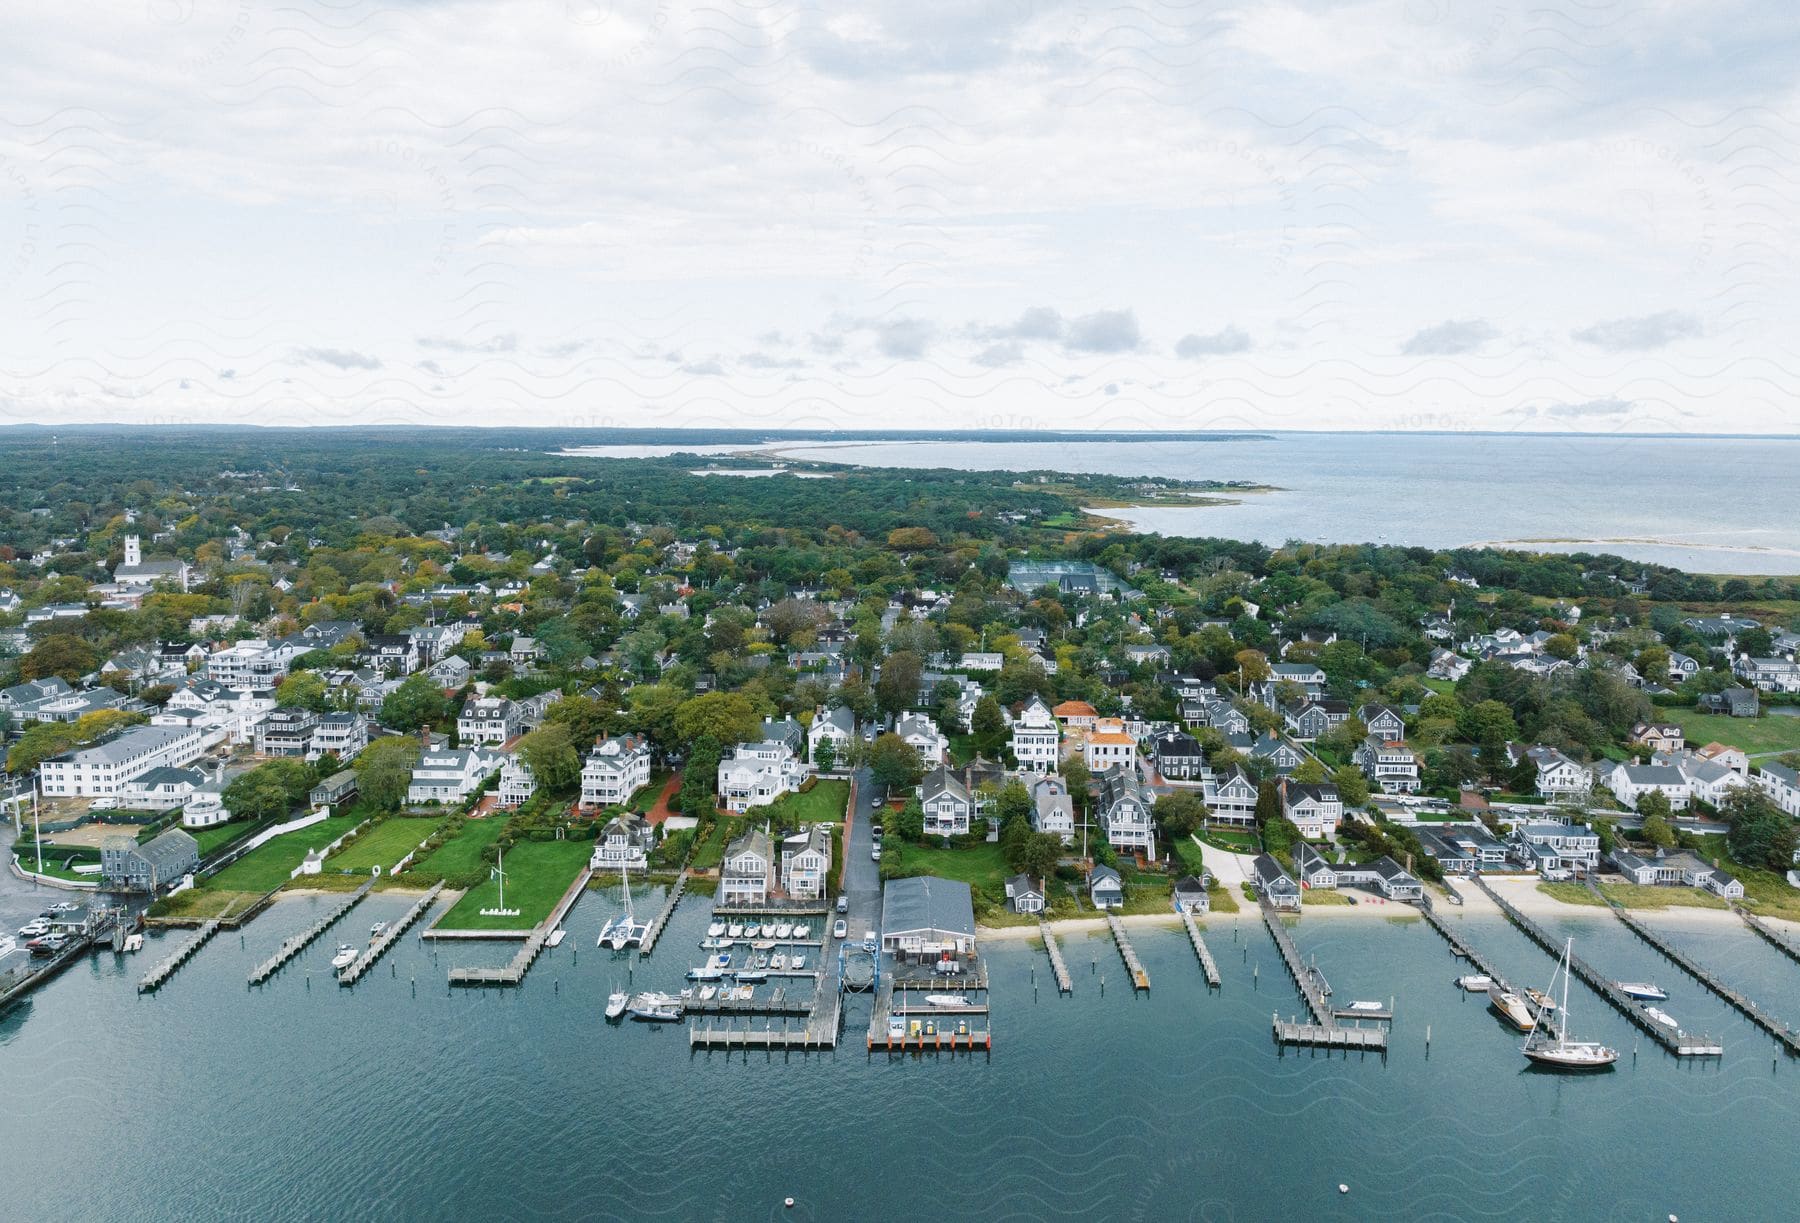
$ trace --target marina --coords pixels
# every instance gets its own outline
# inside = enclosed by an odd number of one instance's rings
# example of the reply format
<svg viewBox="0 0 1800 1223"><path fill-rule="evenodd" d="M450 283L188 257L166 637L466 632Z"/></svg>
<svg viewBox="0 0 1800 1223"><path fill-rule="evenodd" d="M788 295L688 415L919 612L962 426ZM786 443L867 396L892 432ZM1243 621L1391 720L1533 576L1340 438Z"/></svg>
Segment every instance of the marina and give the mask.
<svg viewBox="0 0 1800 1223"><path fill-rule="evenodd" d="M1427 899L1417 906L1427 923L1449 943L1452 955L1479 969L1486 982L1478 991L1484 994L1495 987L1503 993L1524 997L1523 990L1509 982L1495 965L1451 927ZM1556 1034L1555 1019L1546 1011L1537 1017L1536 1023L1552 1035Z"/></svg>
<svg viewBox="0 0 1800 1223"><path fill-rule="evenodd" d="M733 1021L692 1024L689 1028L689 1048L696 1050L754 1050L822 1051L836 1049L842 1016L842 996L836 996L829 1007L819 1006L804 1025L792 1026L784 1019L780 1027L775 1027L772 1018L759 1028L750 1023L740 1027Z"/></svg>
<svg viewBox="0 0 1800 1223"><path fill-rule="evenodd" d="M434 884L411 905L399 919L388 922L380 934L376 935L368 948L352 963L337 974L340 986L353 986L429 907L445 886L441 881Z"/></svg>
<svg viewBox="0 0 1800 1223"><path fill-rule="evenodd" d="M667 923L685 894L688 878L688 871L684 868L679 874L661 909L642 934L639 945L640 953L646 956L651 954Z"/></svg>
<svg viewBox="0 0 1800 1223"><path fill-rule="evenodd" d="M156 990L211 939L220 930L220 922L213 920L204 923L171 954L151 969L138 983L138 991L142 993Z"/></svg>
<svg viewBox="0 0 1800 1223"><path fill-rule="evenodd" d="M1569 970L1607 1000L1622 1015L1666 1050L1680 1057L1717 1057L1723 1055L1723 1045L1705 1035L1698 1036L1678 1031L1671 1031L1648 1015L1641 1004L1632 999L1607 976L1601 973L1580 957L1570 955ZM1547 952L1560 959L1564 954L1564 946L1482 880L1477 877L1476 884L1520 930Z"/></svg>
<svg viewBox="0 0 1800 1223"><path fill-rule="evenodd" d="M476 967L458 966L449 970L448 983L453 986L491 986L513 987L519 985L545 946L552 932L558 928L589 882L593 871L584 868L570 886L546 919L528 935L523 945L507 965L500 967Z"/></svg>
<svg viewBox="0 0 1800 1223"><path fill-rule="evenodd" d="M1209 987L1218 988L1221 984L1221 977L1216 963L1210 950L1205 942L1201 932L1191 913L1183 910L1181 914L1182 921L1201 966L1204 976Z"/></svg>
<svg viewBox="0 0 1800 1223"><path fill-rule="evenodd" d="M293 957L310 944L364 899L374 887L377 879L372 877L306 929L284 941L276 953L260 964L249 974L248 983L253 986L262 984Z"/></svg>
<svg viewBox="0 0 1800 1223"><path fill-rule="evenodd" d="M1343 1025L1329 1001L1331 990L1322 973L1315 967L1303 963L1291 935L1274 908L1265 897L1259 901L1264 922L1276 944L1284 964L1295 982L1312 1017L1312 1023L1301 1022L1296 1019L1282 1020L1278 1013L1272 1015L1272 1027L1277 1044L1387 1052L1388 1030L1381 1026Z"/></svg>
<svg viewBox="0 0 1800 1223"><path fill-rule="evenodd" d="M1108 912L1106 920L1127 970L1128 975L1134 989L1146 991L1150 990L1150 979L1129 939L1123 924L1116 916Z"/></svg>
<svg viewBox="0 0 1800 1223"><path fill-rule="evenodd" d="M1741 907L1734 905L1733 909L1751 930L1791 959L1800 961L1800 946L1771 927L1760 918Z"/></svg>

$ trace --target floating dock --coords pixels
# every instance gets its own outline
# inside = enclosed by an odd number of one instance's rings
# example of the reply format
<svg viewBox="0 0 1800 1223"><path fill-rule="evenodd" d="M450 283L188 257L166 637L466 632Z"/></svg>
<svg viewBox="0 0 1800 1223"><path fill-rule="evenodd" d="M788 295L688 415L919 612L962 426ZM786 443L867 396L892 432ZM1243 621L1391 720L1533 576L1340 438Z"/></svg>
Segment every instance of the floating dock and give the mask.
<svg viewBox="0 0 1800 1223"><path fill-rule="evenodd" d="M1221 977L1215 961L1203 938L1200 929L1190 913L1183 909L1181 913L1182 921L1198 958L1208 986L1217 989L1221 984Z"/></svg>
<svg viewBox="0 0 1800 1223"><path fill-rule="evenodd" d="M686 1013L727 1016L733 1015L808 1016L815 1010L814 998L810 997L790 997L783 988L776 988L765 998L752 997L745 1000L731 1000L718 997L705 1000L692 999L684 1001L683 1007Z"/></svg>
<svg viewBox="0 0 1800 1223"><path fill-rule="evenodd" d="M527 936L525 943L506 966L495 968L456 967L448 972L448 982L454 986L518 986L542 950L551 932L558 927L588 884L593 872L585 867L567 890L549 916Z"/></svg>
<svg viewBox="0 0 1800 1223"><path fill-rule="evenodd" d="M676 881L657 916L650 922L640 942L640 955L650 955L666 924L685 894L688 877L688 871L684 868L678 876Z"/></svg>
<svg viewBox="0 0 1800 1223"><path fill-rule="evenodd" d="M1672 1033L1664 1026L1651 1019L1641 1004L1624 993L1608 978L1601 974L1582 958L1571 953L1569 959L1571 971L1664 1049L1678 1056L1722 1056L1723 1046L1707 1036L1696 1036L1680 1031ZM1478 877L1476 883L1515 925L1548 953L1560 959L1564 952L1564 944L1553 939L1540 927Z"/></svg>
<svg viewBox="0 0 1800 1223"><path fill-rule="evenodd" d="M785 1021L779 1029L770 1022L759 1028L751 1026L738 1027L733 1022L697 1024L689 1027L690 1049L822 1051L836 1048L841 1018L841 996L834 996L830 1008L822 1006L813 1011L805 1025L789 1026Z"/></svg>
<svg viewBox="0 0 1800 1223"><path fill-rule="evenodd" d="M427 909L445 885L441 881L434 884L398 919L388 923L387 927L354 962L339 972L338 981L341 986L353 986Z"/></svg>
<svg viewBox="0 0 1800 1223"><path fill-rule="evenodd" d="M311 926L284 941L274 955L254 969L247 980L250 985L262 984L289 960L310 944L367 896L378 880L372 877Z"/></svg>
<svg viewBox="0 0 1800 1223"><path fill-rule="evenodd" d="M138 988L139 993L152 991L158 988L180 967L217 933L221 924L218 920L209 920L203 924L169 956L154 967L139 981Z"/></svg>
<svg viewBox="0 0 1800 1223"><path fill-rule="evenodd" d="M1615 916L1641 938L1692 977L1743 1014L1781 1044L1789 1055L1800 1055L1800 1035L1767 1013L1755 1002L1737 990L1727 985L1622 908L1610 905Z"/></svg>
<svg viewBox="0 0 1800 1223"><path fill-rule="evenodd" d="M1260 907L1264 922L1275 941L1284 963L1295 982L1314 1022L1284 1021L1276 1014L1272 1014L1272 1028L1277 1044L1386 1052L1389 1031L1382 1027L1347 1026L1339 1022L1339 1015L1328 1002L1330 990L1319 971L1303 963L1291 936L1267 898L1261 898ZM1361 1018L1383 1018L1378 1015Z"/></svg>
<svg viewBox="0 0 1800 1223"><path fill-rule="evenodd" d="M1047 924L1040 919L1040 930L1058 989L1063 993L1072 993L1072 980L1064 959L1058 940Z"/></svg>
<svg viewBox="0 0 1800 1223"><path fill-rule="evenodd" d="M1800 961L1800 947L1765 923L1762 919L1742 908L1734 905L1733 908L1752 930L1790 958Z"/></svg>
<svg viewBox="0 0 1800 1223"><path fill-rule="evenodd" d="M1134 989L1146 991L1150 990L1150 980L1147 971L1143 968L1120 920L1109 912L1106 919L1126 967Z"/></svg>
<svg viewBox="0 0 1800 1223"><path fill-rule="evenodd" d="M1283 1045L1320 1047L1385 1053L1387 1046L1387 1030L1382 1028L1347 1026L1335 1022L1328 1024L1311 1024L1280 1020L1279 1014L1272 1014L1272 1027L1276 1040Z"/></svg>

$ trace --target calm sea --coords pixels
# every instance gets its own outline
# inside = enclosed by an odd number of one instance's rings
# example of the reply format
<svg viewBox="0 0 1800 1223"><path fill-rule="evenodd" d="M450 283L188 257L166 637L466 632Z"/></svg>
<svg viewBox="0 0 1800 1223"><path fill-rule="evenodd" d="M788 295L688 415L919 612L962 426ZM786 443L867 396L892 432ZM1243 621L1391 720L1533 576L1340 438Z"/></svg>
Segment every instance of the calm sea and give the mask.
<svg viewBox="0 0 1800 1223"><path fill-rule="evenodd" d="M772 448L790 457L883 466L997 470L1050 470L1253 482L1281 489L1220 507L1108 511L1144 530L1182 536L1216 536L1263 541L1368 542L1444 547L1487 543L1551 551L1604 551L1699 572L1800 575L1800 522L1792 512L1793 476L1800 463L1800 439L1369 433L1281 433L1262 439L1202 441L776 443ZM592 447L583 452L625 457L657 448Z"/></svg>
<svg viewBox="0 0 1800 1223"><path fill-rule="evenodd" d="M156 995L138 997L134 980L181 935L158 936L136 957L93 956L0 1023L0 1142L10 1154L0 1213L15 1219L369 1218L868 1219L963 1218L1648 1220L1793 1217L1788 1144L1800 1121L1800 1067L1603 914L1575 923L1581 950L1610 972L1662 981L1684 1026L1711 1029L1728 1047L1723 1062L1683 1065L1645 1045L1595 998L1577 990L1580 1030L1627 1051L1617 1072L1587 1079L1524 1072L1516 1037L1449 982L1459 969L1439 937L1417 920L1306 918L1295 936L1343 997L1399 1000L1390 1056L1279 1055L1269 1040L1269 1016L1300 1009L1268 936L1250 915L1208 923L1225 986L1210 994L1179 930L1135 934L1154 991L1134 998L1110 941L1074 937L1067 946L1077 990L1058 998L1042 951L1025 942L991 946L996 1037L992 1056L918 1059L864 1053L865 1002L851 1004L847 1046L829 1055L690 1054L682 1027L606 1026L600 1008L629 965L593 948L609 905L590 894L574 909L569 940L539 961L521 990L449 991L443 976L452 963L500 963L511 947L433 948L410 936L355 990L339 989L326 965L334 946L401 912L404 899L373 896L261 990L245 987L247 971L321 903L293 897L205 948ZM1691 934L1692 946L1777 1013L1800 1019L1800 968L1742 931ZM685 904L636 984L673 988L707 920L704 900ZM1498 919L1470 919L1470 934L1510 972L1545 981L1551 961Z"/></svg>

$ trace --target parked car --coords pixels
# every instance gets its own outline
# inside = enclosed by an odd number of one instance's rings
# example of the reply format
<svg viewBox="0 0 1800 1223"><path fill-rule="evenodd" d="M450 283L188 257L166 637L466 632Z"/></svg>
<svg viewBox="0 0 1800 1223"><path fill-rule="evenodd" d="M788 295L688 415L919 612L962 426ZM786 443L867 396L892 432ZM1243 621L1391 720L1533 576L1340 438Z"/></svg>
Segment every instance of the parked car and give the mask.
<svg viewBox="0 0 1800 1223"><path fill-rule="evenodd" d="M839 914L847 913L848 907L848 900L846 894L839 894L836 899L835 909Z"/></svg>
<svg viewBox="0 0 1800 1223"><path fill-rule="evenodd" d="M882 824L878 823L874 823L871 829L871 833L874 840L878 842L882 839L884 830Z"/></svg>
<svg viewBox="0 0 1800 1223"><path fill-rule="evenodd" d="M118 805L118 799L109 797L101 797L93 800L90 804L90 810L109 810L116 809Z"/></svg>
<svg viewBox="0 0 1800 1223"><path fill-rule="evenodd" d="M870 803L871 809L879 810L883 805L883 798L878 794L873 796Z"/></svg>
<svg viewBox="0 0 1800 1223"><path fill-rule="evenodd" d="M834 923L832 931L832 938L841 940L846 938L848 930L847 921L843 918L839 918Z"/></svg>
<svg viewBox="0 0 1800 1223"><path fill-rule="evenodd" d="M872 861L878 862L881 860L882 852L881 845L878 843L872 847L871 854Z"/></svg>

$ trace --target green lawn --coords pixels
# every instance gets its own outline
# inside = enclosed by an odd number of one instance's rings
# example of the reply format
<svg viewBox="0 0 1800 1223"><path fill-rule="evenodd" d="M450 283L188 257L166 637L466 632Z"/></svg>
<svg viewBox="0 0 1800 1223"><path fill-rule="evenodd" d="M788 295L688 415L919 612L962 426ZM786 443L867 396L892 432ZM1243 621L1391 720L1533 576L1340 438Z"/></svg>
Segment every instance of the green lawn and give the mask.
<svg viewBox="0 0 1800 1223"><path fill-rule="evenodd" d="M221 890L198 886L157 901L150 909L150 916L177 918L201 921L216 918L226 918L241 912L259 900L264 893Z"/></svg>
<svg viewBox="0 0 1800 1223"><path fill-rule="evenodd" d="M442 929L500 930L526 930L543 922L590 858L593 844L587 840L521 841L505 854L505 907L521 911L517 917L483 917L480 910L500 907L500 882L491 879L467 891L437 926Z"/></svg>
<svg viewBox="0 0 1800 1223"><path fill-rule="evenodd" d="M1181 862L1188 872L1197 875L1205 868L1204 858L1201 848L1190 838L1177 838L1172 843L1172 851Z"/></svg>
<svg viewBox="0 0 1800 1223"><path fill-rule="evenodd" d="M1693 709L1676 707L1657 710L1657 717L1680 724L1686 738L1697 746L1716 741L1741 748L1749 754L1800 750L1800 717L1768 715L1753 719L1706 713Z"/></svg>
<svg viewBox="0 0 1800 1223"><path fill-rule="evenodd" d="M1730 907L1724 898L1699 889L1682 886L1645 886L1626 883L1613 883L1603 882L1598 885L1605 896L1628 909L1663 909L1677 907L1724 909Z"/></svg>
<svg viewBox="0 0 1800 1223"><path fill-rule="evenodd" d="M257 825L249 821L238 820L196 829L185 829L198 843L200 856L203 860L219 849L251 833Z"/></svg>
<svg viewBox="0 0 1800 1223"><path fill-rule="evenodd" d="M668 770L653 773L649 782L632 795L627 805L630 810L639 814L647 815L655 805L670 776ZM671 797L672 804L679 790Z"/></svg>
<svg viewBox="0 0 1800 1223"><path fill-rule="evenodd" d="M690 864L692 868L700 870L716 868L722 860L726 846L741 833L745 818L738 816L715 816L708 829L708 836L696 846Z"/></svg>
<svg viewBox="0 0 1800 1223"><path fill-rule="evenodd" d="M1206 844L1226 852L1244 854L1261 853L1260 839L1254 830L1229 827L1200 828L1195 834Z"/></svg>
<svg viewBox="0 0 1800 1223"><path fill-rule="evenodd" d="M790 814L800 823L841 822L844 817L849 795L849 782L845 780L821 780L805 793L792 793L784 795L774 803L754 810L757 815L773 815Z"/></svg>
<svg viewBox="0 0 1800 1223"><path fill-rule="evenodd" d="M442 821L431 817L392 817L369 828L327 860L326 870L347 870L366 873L378 865L385 872L435 831Z"/></svg>
<svg viewBox="0 0 1800 1223"><path fill-rule="evenodd" d="M897 871L909 875L930 875L967 882L973 886L998 889L1012 873L1007 867L999 842L985 842L966 848L935 848L889 840L884 845L881 865L883 878L894 877Z"/></svg>
<svg viewBox="0 0 1800 1223"><path fill-rule="evenodd" d="M1302 904L1308 906L1346 906L1353 903L1350 897L1335 889L1315 888L1306 888L1302 894Z"/></svg>
<svg viewBox="0 0 1800 1223"><path fill-rule="evenodd" d="M1567 904L1586 906L1604 906L1605 902L1598 897L1584 884L1564 882L1560 883L1541 882L1536 885L1538 891L1554 899Z"/></svg>
<svg viewBox="0 0 1800 1223"><path fill-rule="evenodd" d="M206 880L201 886L210 891L266 893L286 883L310 850L329 844L360 823L360 816L345 815L329 817L320 823L279 836L254 850Z"/></svg>
<svg viewBox="0 0 1800 1223"><path fill-rule="evenodd" d="M496 841L505 827L505 819L499 815L467 820L461 833L450 839L422 860L416 860L405 874L410 877L417 877L427 883L445 879L466 878L484 869L483 852Z"/></svg>

